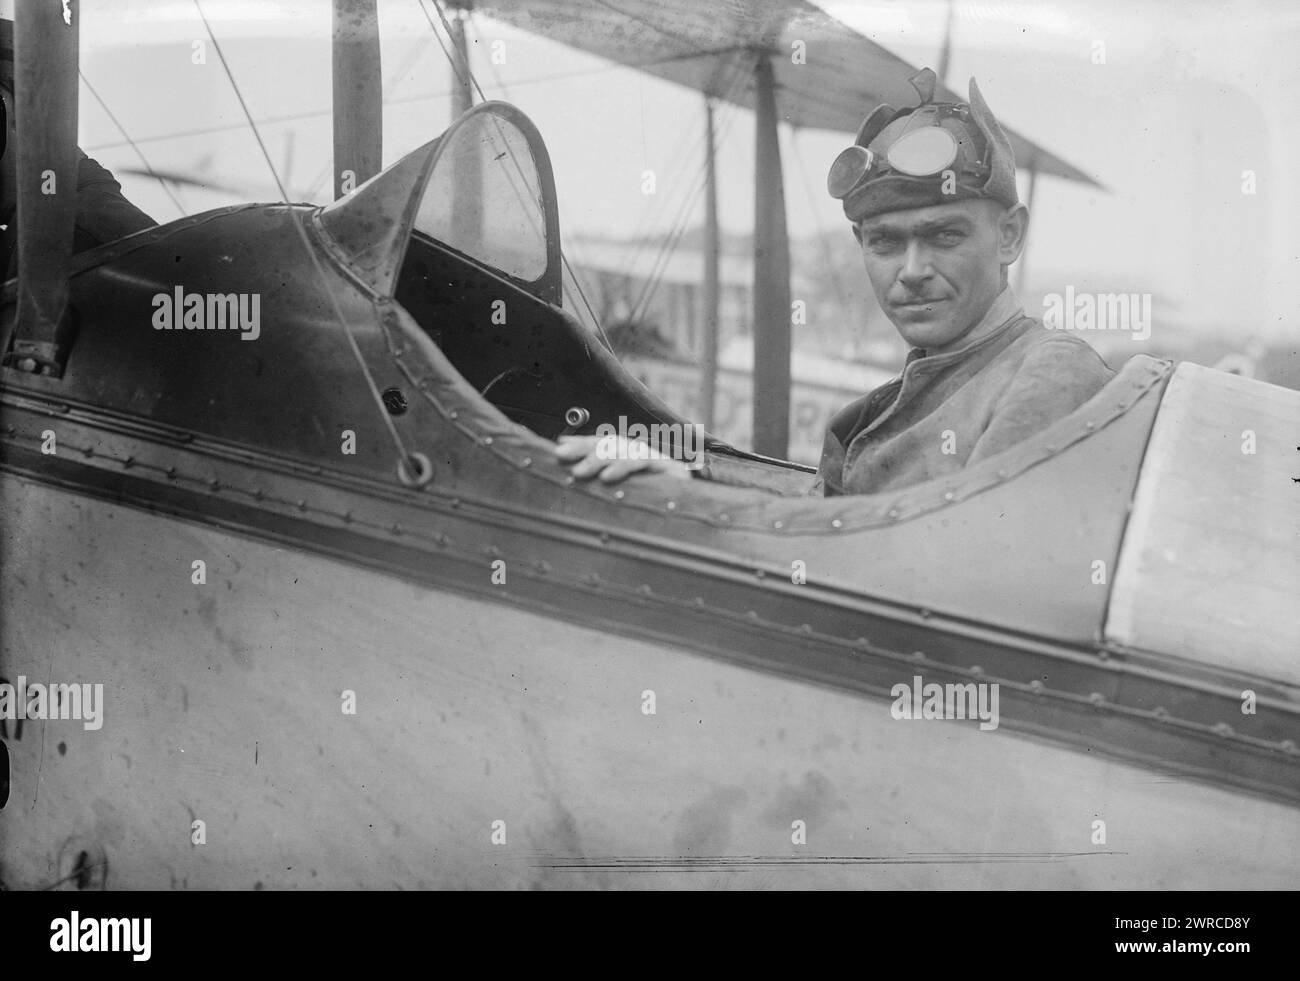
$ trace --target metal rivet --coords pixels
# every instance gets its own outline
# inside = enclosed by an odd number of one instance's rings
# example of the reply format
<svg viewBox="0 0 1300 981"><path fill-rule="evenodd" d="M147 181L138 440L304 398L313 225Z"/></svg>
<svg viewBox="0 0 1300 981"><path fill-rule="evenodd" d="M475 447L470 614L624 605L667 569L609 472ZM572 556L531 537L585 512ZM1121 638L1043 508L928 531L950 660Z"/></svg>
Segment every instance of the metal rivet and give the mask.
<svg viewBox="0 0 1300 981"><path fill-rule="evenodd" d="M1050 444L1045 447L1047 453L1055 453L1057 448L1054 444Z"/></svg>
<svg viewBox="0 0 1300 981"><path fill-rule="evenodd" d="M1233 729L1228 723L1220 722L1213 727L1213 731L1218 735L1222 737L1228 737L1233 735Z"/></svg>
<svg viewBox="0 0 1300 981"><path fill-rule="evenodd" d="M799 628L800 632L807 634L811 634L813 631L812 625L808 623L802 623Z"/></svg>
<svg viewBox="0 0 1300 981"><path fill-rule="evenodd" d="M698 607L705 607L705 599L701 596L696 596L693 601L694 605Z"/></svg>
<svg viewBox="0 0 1300 981"><path fill-rule="evenodd" d="M899 517L899 513L898 509L894 508L888 511L888 516L892 519L896 519Z"/></svg>
<svg viewBox="0 0 1300 981"><path fill-rule="evenodd" d="M1095 428L1095 424L1090 421L1085 422L1085 430L1091 431Z"/></svg>
<svg viewBox="0 0 1300 981"><path fill-rule="evenodd" d="M1030 690L1035 694L1042 694L1044 687L1043 683L1039 679L1034 679L1029 683Z"/></svg>
<svg viewBox="0 0 1300 981"><path fill-rule="evenodd" d="M945 501L952 502L955 498L955 494L951 491L947 491L943 496Z"/></svg>
<svg viewBox="0 0 1300 981"><path fill-rule="evenodd" d="M531 466L532 462L531 457L524 457L521 462L522 467L527 467Z"/></svg>
<svg viewBox="0 0 1300 981"><path fill-rule="evenodd" d="M307 510L307 503L305 499L300 499L297 503L298 508L303 511Z"/></svg>
<svg viewBox="0 0 1300 981"><path fill-rule="evenodd" d="M842 528L842 520L837 518L832 520L831 524L833 528L838 529Z"/></svg>
<svg viewBox="0 0 1300 981"><path fill-rule="evenodd" d="M129 468L133 465L134 461L134 456L128 455L122 462L124 468Z"/></svg>
<svg viewBox="0 0 1300 981"><path fill-rule="evenodd" d="M566 486L571 486L575 483L575 479L571 474L565 477L564 482Z"/></svg>
<svg viewBox="0 0 1300 981"><path fill-rule="evenodd" d="M460 498L453 497L450 502L450 506L455 509L459 508L461 504Z"/></svg>
<svg viewBox="0 0 1300 981"><path fill-rule="evenodd" d="M614 491L614 496L616 500L621 500L625 499L626 494L622 489Z"/></svg>
<svg viewBox="0 0 1300 981"><path fill-rule="evenodd" d="M920 662L926 659L924 652L919 650L916 650L911 653L911 658L915 661Z"/></svg>
<svg viewBox="0 0 1300 981"><path fill-rule="evenodd" d="M726 522L730 521L730 517L728 513L723 512L719 516L719 520L722 522Z"/></svg>
<svg viewBox="0 0 1300 981"><path fill-rule="evenodd" d="M607 532L602 532L600 536L600 542L607 544L611 539L611 535Z"/></svg>
<svg viewBox="0 0 1300 981"><path fill-rule="evenodd" d="M859 646L865 648L871 646L868 638L861 636L857 637L855 643Z"/></svg>
<svg viewBox="0 0 1300 981"><path fill-rule="evenodd" d="M997 477L1000 479L1006 479L1008 475L1008 471L1004 469L999 469L997 472Z"/></svg>
<svg viewBox="0 0 1300 981"><path fill-rule="evenodd" d="M1153 716L1160 721L1167 721L1169 718L1169 713L1165 708L1157 706L1153 712Z"/></svg>
<svg viewBox="0 0 1300 981"><path fill-rule="evenodd" d="M218 491L220 488L220 481L215 478L209 481L209 486L212 491Z"/></svg>
<svg viewBox="0 0 1300 981"><path fill-rule="evenodd" d="M784 526L782 521L778 520L773 523L774 530L781 530Z"/></svg>
<svg viewBox="0 0 1300 981"><path fill-rule="evenodd" d="M1285 752L1291 754L1297 753L1297 745L1293 740L1287 739L1280 742L1279 747Z"/></svg>
<svg viewBox="0 0 1300 981"><path fill-rule="evenodd" d="M747 618L752 621L759 621L759 614L755 610L749 610L746 615Z"/></svg>
<svg viewBox="0 0 1300 981"><path fill-rule="evenodd" d="M649 584L643 584L638 587L638 592L643 595L652 595L653 590Z"/></svg>
<svg viewBox="0 0 1300 981"><path fill-rule="evenodd" d="M971 675L977 677L982 677L984 674L984 670L981 666L975 665L969 669Z"/></svg>
<svg viewBox="0 0 1300 981"><path fill-rule="evenodd" d="M488 446L493 445L493 439L490 435L483 438L483 445Z"/></svg>
<svg viewBox="0 0 1300 981"><path fill-rule="evenodd" d="M457 420L459 417L459 413L457 409L453 409L448 412L448 417L453 420Z"/></svg>
<svg viewBox="0 0 1300 981"><path fill-rule="evenodd" d="M1099 707L1104 706L1106 702L1105 696L1101 693L1097 692L1090 693L1089 699L1092 704Z"/></svg>
<svg viewBox="0 0 1300 981"><path fill-rule="evenodd" d="M670 500L665 505L667 510L671 511L676 509L676 505L675 501Z"/></svg>
<svg viewBox="0 0 1300 981"><path fill-rule="evenodd" d="M756 569L755 572L756 578L760 579L764 579L766 574L764 570L760 569Z"/></svg>

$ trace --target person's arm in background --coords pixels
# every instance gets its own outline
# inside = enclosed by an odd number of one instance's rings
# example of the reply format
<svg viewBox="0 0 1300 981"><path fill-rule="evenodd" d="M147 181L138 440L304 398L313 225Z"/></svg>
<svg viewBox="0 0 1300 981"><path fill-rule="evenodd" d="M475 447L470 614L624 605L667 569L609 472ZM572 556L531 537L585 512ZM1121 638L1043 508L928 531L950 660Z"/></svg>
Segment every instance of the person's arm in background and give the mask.
<svg viewBox="0 0 1300 981"><path fill-rule="evenodd" d="M77 190L77 249L81 250L112 241L141 230L153 227L159 224L124 197L120 184L110 171L78 149L79 159Z"/></svg>

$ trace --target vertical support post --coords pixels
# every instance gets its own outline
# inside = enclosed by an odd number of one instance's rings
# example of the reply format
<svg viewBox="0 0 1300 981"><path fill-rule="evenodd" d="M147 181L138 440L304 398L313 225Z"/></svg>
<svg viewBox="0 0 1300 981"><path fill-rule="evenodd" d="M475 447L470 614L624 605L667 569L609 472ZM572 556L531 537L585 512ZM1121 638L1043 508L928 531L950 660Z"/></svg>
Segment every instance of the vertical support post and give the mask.
<svg viewBox="0 0 1300 981"><path fill-rule="evenodd" d="M469 8L467 4L449 3L448 20L451 30L452 52L454 60L451 66L452 121L473 107L473 92L469 67L468 48L464 19Z"/></svg>
<svg viewBox="0 0 1300 981"><path fill-rule="evenodd" d="M791 322L790 264L773 70L767 53L761 53L756 61L756 157L753 316L754 344L753 386L753 430L754 452L783 459L788 453L790 388Z"/></svg>
<svg viewBox="0 0 1300 981"><path fill-rule="evenodd" d="M706 431L712 432L715 422L716 384L718 353L718 327L720 302L719 279L719 228L716 181L716 149L713 100L706 96L705 101L706 140L705 144L706 162L704 252L704 276L702 304L702 316L700 393L701 423Z"/></svg>
<svg viewBox="0 0 1300 981"><path fill-rule="evenodd" d="M940 84L946 86L951 56L953 24L953 0L947 0L946 9L946 16L944 33L938 60L938 68L936 74Z"/></svg>
<svg viewBox="0 0 1300 981"><path fill-rule="evenodd" d="M453 198L451 220L457 242L468 243L480 241L483 230L483 162L477 154L458 155L452 162L455 185L462 191ZM453 122L473 107L473 94L465 22L468 12L468 1L448 3L447 17L452 45L451 84L452 101L451 118Z"/></svg>
<svg viewBox="0 0 1300 981"><path fill-rule="evenodd" d="M4 361L22 370L60 378L75 328L69 303L69 279L75 232L78 170L78 75L80 2L72 0L65 5L57 0L26 0L15 5L14 32L16 145L16 182L17 258L19 281L13 343Z"/></svg>
<svg viewBox="0 0 1300 981"><path fill-rule="evenodd" d="M379 172L382 165L382 82L377 0L333 0L333 119L334 137L333 160L335 199L342 197L350 187L358 186Z"/></svg>

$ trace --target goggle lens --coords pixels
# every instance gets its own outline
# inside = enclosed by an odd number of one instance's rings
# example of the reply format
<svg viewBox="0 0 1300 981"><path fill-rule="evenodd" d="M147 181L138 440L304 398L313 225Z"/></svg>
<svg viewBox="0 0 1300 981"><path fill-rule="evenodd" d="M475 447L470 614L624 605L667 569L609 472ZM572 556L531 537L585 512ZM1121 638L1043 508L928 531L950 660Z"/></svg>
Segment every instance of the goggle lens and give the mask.
<svg viewBox="0 0 1300 981"><path fill-rule="evenodd" d="M909 176L924 177L936 174L951 166L958 154L959 144L950 131L940 126L926 126L906 133L894 142L886 153L886 159L894 170Z"/></svg>
<svg viewBox="0 0 1300 981"><path fill-rule="evenodd" d="M874 162L874 154L867 148L855 145L844 150L834 160L829 172L827 184L830 195L837 199L845 198L870 170Z"/></svg>

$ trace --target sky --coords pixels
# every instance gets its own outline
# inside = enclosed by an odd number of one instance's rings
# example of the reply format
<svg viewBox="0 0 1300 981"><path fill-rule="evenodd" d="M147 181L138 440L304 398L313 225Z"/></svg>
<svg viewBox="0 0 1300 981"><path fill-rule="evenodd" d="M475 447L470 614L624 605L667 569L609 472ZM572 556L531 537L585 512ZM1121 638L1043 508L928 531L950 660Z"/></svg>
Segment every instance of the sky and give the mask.
<svg viewBox="0 0 1300 981"><path fill-rule="evenodd" d="M1096 177L1105 191L1044 177L1035 186L1028 267L1030 281L1041 287L1152 293L1170 317L1242 338L1291 339L1300 336L1296 299L1300 292L1300 201L1289 174L1300 147L1293 120L1299 74L1300 4L1283 1L954 2L949 86L963 93L973 74L998 119ZM552 156L566 236L650 234L702 218L703 100L698 93L475 16L471 28L473 69L488 97L511 100L535 120ZM273 200L278 194L219 61L210 50L195 64L195 42L207 37L192 0L83 0L81 146L120 175L129 196L160 221L241 200ZM295 199L325 202L330 192L330 0L200 0L277 168ZM440 133L450 120L451 69L418 0L380 0L385 84L384 164ZM842 228L846 250L854 246L838 204L824 193L827 165L850 139L844 134L784 130L782 135L789 228L794 239ZM914 65L937 64L948 7L929 0L819 0L821 7ZM719 111L719 219L726 230L747 233L753 225L753 123L748 111L726 107ZM194 174L229 190L176 189L179 209L154 180L127 172L143 166L125 131L154 169ZM646 170L655 173L655 194L644 194Z"/></svg>

